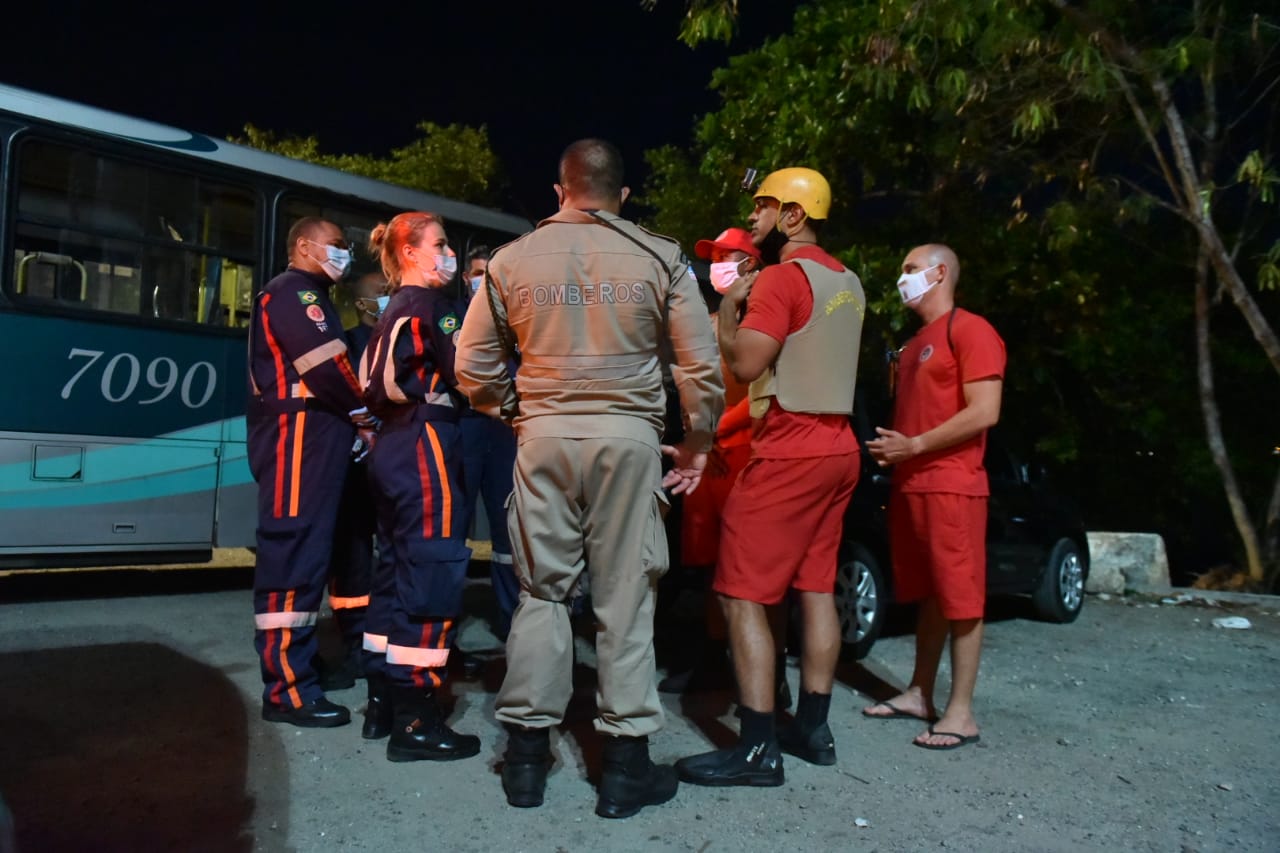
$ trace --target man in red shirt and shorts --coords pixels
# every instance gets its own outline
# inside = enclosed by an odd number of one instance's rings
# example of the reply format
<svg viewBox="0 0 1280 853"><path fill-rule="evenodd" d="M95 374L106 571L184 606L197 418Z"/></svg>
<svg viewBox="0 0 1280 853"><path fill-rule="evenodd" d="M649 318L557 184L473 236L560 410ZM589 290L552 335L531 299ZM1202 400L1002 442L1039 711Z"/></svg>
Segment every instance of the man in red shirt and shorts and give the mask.
<svg viewBox="0 0 1280 853"><path fill-rule="evenodd" d="M889 509L890 549L893 557L896 600L919 603L915 663L910 685L902 694L864 709L863 715L879 719L909 717L931 723L913 742L927 749L954 749L980 739L972 707L982 641L986 583L986 529L988 481L983 462L987 429L998 421L1006 359L1004 343L987 320L954 306L954 293L960 269L956 254L944 244L928 244L913 249L904 260L898 286L904 302L925 324L900 353L893 429L876 428L880 437L867 445L879 466L895 465ZM947 636L951 639L952 690L942 718L937 720L933 689Z"/></svg>
<svg viewBox="0 0 1280 853"><path fill-rule="evenodd" d="M694 784L772 786L783 784L782 750L816 764L833 764L837 759L827 717L841 638L833 591L844 514L858 477L861 458L850 420L865 299L858 277L817 246L818 231L830 208L830 189L824 177L812 169L790 168L773 172L761 183L749 221L753 240L771 266L737 281L723 296L717 331L723 360L738 380L748 382L754 430L750 459L729 495L723 514L720 551L713 586L725 608L740 702L741 736L737 746L683 759L676 764L683 780ZM795 721L780 731L775 730L775 647L765 608L783 601L790 589L797 590L804 622L801 689ZM750 293L750 302L740 323L739 314Z"/></svg>

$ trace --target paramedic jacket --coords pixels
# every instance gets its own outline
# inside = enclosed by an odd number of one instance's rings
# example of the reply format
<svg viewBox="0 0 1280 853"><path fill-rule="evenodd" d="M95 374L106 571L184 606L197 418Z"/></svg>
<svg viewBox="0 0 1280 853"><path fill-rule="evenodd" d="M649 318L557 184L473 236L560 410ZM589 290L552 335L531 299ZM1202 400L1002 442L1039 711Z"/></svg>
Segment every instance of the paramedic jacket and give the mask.
<svg viewBox="0 0 1280 853"><path fill-rule="evenodd" d="M250 397L247 414L250 423L305 409L320 409L346 419L362 405L359 386L348 353L348 348L341 321L326 293L331 281L325 276L290 268L269 282L255 303L249 341L249 365Z"/></svg>
<svg viewBox="0 0 1280 853"><path fill-rule="evenodd" d="M372 413L383 420L385 429L404 425L413 420L438 420L457 423L463 401L455 390L453 337L460 324L457 306L442 288L402 286L392 296L374 331L364 357L365 383L364 402Z"/></svg>

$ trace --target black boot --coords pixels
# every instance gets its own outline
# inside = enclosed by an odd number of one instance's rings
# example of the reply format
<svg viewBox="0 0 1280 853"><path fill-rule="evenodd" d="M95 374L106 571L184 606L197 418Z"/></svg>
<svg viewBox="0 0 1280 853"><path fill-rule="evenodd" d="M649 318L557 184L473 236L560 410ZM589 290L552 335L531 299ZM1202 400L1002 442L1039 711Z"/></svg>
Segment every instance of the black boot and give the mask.
<svg viewBox="0 0 1280 853"><path fill-rule="evenodd" d="M320 727L336 727L350 723L350 712L346 707L338 705L322 696L297 708L287 707L264 702L262 709L262 718L267 721L288 723L301 727L315 728Z"/></svg>
<svg viewBox="0 0 1280 853"><path fill-rule="evenodd" d="M508 803L514 807L525 808L541 806L543 802L548 770L551 759L550 750L549 728L530 729L507 723L509 738L501 774L503 787Z"/></svg>
<svg viewBox="0 0 1280 853"><path fill-rule="evenodd" d="M778 742L783 751L816 765L832 765L836 763L834 740L827 721L831 695L805 692L802 688L800 693L796 716L792 722L778 732Z"/></svg>
<svg viewBox="0 0 1280 853"><path fill-rule="evenodd" d="M391 689L385 673L370 673L367 677L368 699L362 733L364 739L376 740L386 737L391 733L393 722L393 713Z"/></svg>
<svg viewBox="0 0 1280 853"><path fill-rule="evenodd" d="M747 786L766 787L781 786L785 780L781 753L774 732L774 713L759 712L743 706L738 710L742 723L742 732L738 746L680 759L675 765L681 780L694 784L709 786Z"/></svg>
<svg viewBox="0 0 1280 853"><path fill-rule="evenodd" d="M678 788L678 779L674 768L669 765L656 765L650 760L647 737L606 737L603 754L603 767L596 810L597 815L607 818L624 818L632 816L645 806L661 804L673 798Z"/></svg>
<svg viewBox="0 0 1280 853"><path fill-rule="evenodd" d="M428 689L393 687L394 717L393 727L387 748L387 758L391 761L433 760L442 761L461 759L479 754L480 741L477 736L456 733L446 725L434 693Z"/></svg>

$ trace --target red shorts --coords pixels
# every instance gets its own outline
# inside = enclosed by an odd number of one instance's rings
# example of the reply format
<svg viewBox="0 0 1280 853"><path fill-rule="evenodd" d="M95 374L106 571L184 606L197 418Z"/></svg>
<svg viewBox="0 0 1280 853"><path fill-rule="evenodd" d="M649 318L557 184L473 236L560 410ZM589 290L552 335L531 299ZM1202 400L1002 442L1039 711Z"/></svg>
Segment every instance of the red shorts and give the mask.
<svg viewBox="0 0 1280 853"><path fill-rule="evenodd" d="M771 605L782 600L789 588L820 593L833 593L844 514L861 470L859 452L835 456L789 459L751 459L730 494L723 515L720 552L712 589L727 596Z"/></svg>
<svg viewBox="0 0 1280 853"><path fill-rule="evenodd" d="M717 563L722 515L731 488L750 457L750 444L744 444L719 449L719 453L727 470L721 473L705 472L698 487L691 495L686 495L682 504L681 563L686 566L711 566Z"/></svg>
<svg viewBox="0 0 1280 853"><path fill-rule="evenodd" d="M905 603L937 597L943 617L951 620L983 618L986 588L986 548L987 498L947 493L902 493L895 491L890 496L889 513L890 550L892 554L896 600Z"/></svg>

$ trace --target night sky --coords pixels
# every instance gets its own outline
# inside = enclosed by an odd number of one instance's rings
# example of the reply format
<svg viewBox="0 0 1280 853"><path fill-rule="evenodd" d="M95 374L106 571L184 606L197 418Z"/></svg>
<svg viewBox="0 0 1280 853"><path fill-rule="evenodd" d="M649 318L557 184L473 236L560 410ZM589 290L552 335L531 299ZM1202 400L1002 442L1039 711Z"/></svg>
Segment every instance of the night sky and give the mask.
<svg viewBox="0 0 1280 853"><path fill-rule="evenodd" d="M382 154L413 139L417 122L484 124L511 182L506 208L534 219L553 212L555 163L565 144L583 136L603 136L619 145L627 161L629 182L637 189L644 176L642 152L659 144L688 144L697 118L719 104L709 85L711 74L732 53L741 52L788 28L795 0L742 0L742 31L728 48L714 43L693 50L676 40L685 0L660 0L654 12L643 11L638 0L578 0L526 4L486 2L324 3L278 5L231 0L215 4L25 3L6 10L5 47L0 53L0 81L216 137L239 134L246 122L281 133L318 136L325 152Z"/></svg>

